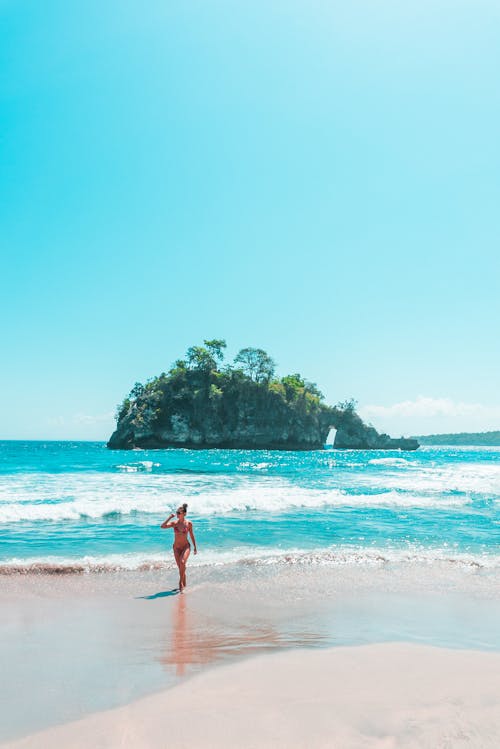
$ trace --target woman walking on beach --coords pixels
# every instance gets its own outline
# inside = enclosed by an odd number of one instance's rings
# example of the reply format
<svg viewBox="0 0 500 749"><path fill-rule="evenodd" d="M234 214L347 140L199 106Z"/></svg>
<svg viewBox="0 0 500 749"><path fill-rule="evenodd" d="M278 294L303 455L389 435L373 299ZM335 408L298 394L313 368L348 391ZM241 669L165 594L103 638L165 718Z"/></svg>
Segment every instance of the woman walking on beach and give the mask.
<svg viewBox="0 0 500 749"><path fill-rule="evenodd" d="M162 523L161 528L168 528L173 527L174 531L174 542L173 547L174 557L179 570L179 588L180 592L187 586L186 576L186 566L188 558L190 554L191 548L188 538L188 533L192 540L195 556L197 553L196 541L194 535L192 522L186 519L187 509L188 505L185 503L176 510L177 520L171 520L175 517L173 513Z"/></svg>

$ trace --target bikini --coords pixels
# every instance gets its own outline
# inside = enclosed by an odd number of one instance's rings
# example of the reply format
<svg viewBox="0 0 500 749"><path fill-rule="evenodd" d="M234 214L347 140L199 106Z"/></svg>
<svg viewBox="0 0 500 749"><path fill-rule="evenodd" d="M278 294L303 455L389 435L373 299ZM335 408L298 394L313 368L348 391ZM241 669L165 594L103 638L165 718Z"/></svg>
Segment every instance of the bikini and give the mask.
<svg viewBox="0 0 500 749"><path fill-rule="evenodd" d="M186 525L185 525L183 529L179 528L176 523L176 525L174 525L174 532L178 534L184 534L186 537L186 544L182 549L174 544L174 549L178 549L180 551L184 551L187 547L191 548L187 537L188 531L188 529Z"/></svg>

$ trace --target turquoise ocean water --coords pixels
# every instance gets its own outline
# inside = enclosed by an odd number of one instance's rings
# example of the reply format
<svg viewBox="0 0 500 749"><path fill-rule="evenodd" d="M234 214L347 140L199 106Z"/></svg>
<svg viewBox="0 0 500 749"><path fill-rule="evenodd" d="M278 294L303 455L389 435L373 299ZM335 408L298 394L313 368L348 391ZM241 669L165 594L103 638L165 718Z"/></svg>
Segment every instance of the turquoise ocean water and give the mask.
<svg viewBox="0 0 500 749"><path fill-rule="evenodd" d="M168 686L208 665L281 649L325 647L389 641L417 642L446 647L500 651L500 449L426 447L412 453L320 450L315 452L158 450L109 452L103 443L63 442L4 442L0 444L0 659L9 678L0 683L0 704L4 706L0 740L122 704ZM173 531L159 528L168 513L187 500L200 552L188 562L188 595L175 595L178 576L172 553ZM22 574L49 571L55 575Z"/></svg>
<svg viewBox="0 0 500 749"><path fill-rule="evenodd" d="M296 561L333 565L349 562L368 565L382 561L443 562L486 570L500 570L500 450L495 448L421 448L414 453L322 450L313 452L156 450L152 451L108 451L102 443L76 442L7 442L0 442L0 571L7 572L58 565L63 570L78 566L91 570L147 568L171 563L172 532L159 530L160 522L183 501L188 502L200 552L194 563L208 565L230 562L290 564Z"/></svg>

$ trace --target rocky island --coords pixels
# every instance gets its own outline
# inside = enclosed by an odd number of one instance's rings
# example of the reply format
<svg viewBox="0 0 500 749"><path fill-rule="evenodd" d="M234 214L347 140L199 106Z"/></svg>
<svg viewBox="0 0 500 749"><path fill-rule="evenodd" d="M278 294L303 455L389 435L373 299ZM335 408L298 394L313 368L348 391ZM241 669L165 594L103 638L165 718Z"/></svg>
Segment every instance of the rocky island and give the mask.
<svg viewBox="0 0 500 749"><path fill-rule="evenodd" d="M107 444L109 449L206 448L313 450L323 448L331 428L336 429L334 448L382 450L391 449L416 450L420 444L414 439L394 439L365 424L356 412L353 400L330 407L326 405L317 386L296 373L279 378L275 378L275 363L263 349L245 348L239 352L232 365L224 365L225 340L204 340L204 345L189 347L185 359L177 360L170 370L144 384L137 383L118 408L116 415L117 425Z"/></svg>

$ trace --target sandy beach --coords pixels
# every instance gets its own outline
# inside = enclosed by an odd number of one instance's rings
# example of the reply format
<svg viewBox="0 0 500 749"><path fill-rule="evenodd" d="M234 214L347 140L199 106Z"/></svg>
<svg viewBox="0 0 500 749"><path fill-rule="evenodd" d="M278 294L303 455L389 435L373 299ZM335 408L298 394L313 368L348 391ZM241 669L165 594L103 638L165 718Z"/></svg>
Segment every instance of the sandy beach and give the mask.
<svg viewBox="0 0 500 749"><path fill-rule="evenodd" d="M329 649L322 651L296 651L254 658L201 674L175 688L150 696L123 707L90 715L84 719L34 734L19 741L2 745L2 749L83 749L89 747L151 749L163 747L217 749L239 747L243 749L336 747L344 749L407 747L437 749L468 747L496 749L500 744L500 654L440 649L427 646L389 643L376 645Z"/></svg>
<svg viewBox="0 0 500 749"><path fill-rule="evenodd" d="M9 678L0 682L1 728L1 747L185 747L451 747L498 747L500 743L500 606L495 594L497 578L448 566L430 576L424 567L343 567L341 571L326 567L228 565L223 568L193 566L192 577L196 582L182 597L169 587L169 571L65 575L16 574L0 578L0 659Z"/></svg>

